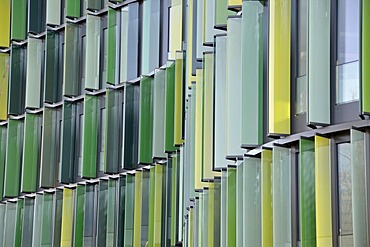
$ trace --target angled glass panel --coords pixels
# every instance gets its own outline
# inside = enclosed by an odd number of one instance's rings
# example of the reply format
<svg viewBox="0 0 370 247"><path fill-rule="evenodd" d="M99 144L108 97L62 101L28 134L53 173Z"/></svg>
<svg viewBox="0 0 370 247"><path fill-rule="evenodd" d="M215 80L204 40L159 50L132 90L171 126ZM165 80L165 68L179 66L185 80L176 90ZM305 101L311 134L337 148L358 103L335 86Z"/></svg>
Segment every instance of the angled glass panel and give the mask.
<svg viewBox="0 0 370 247"><path fill-rule="evenodd" d="M67 18L76 18L80 17L81 11L81 1L77 0L65 0L65 13Z"/></svg>
<svg viewBox="0 0 370 247"><path fill-rule="evenodd" d="M14 246L18 247L22 246L22 236L23 226L24 208L24 200L20 199L19 199L16 204L16 218L15 233L15 237Z"/></svg>
<svg viewBox="0 0 370 247"><path fill-rule="evenodd" d="M242 105L241 109L242 119L242 144L246 146L253 146L262 144L263 140L263 67L263 41L264 43L263 28L263 5L258 1L243 1L243 7L244 13L242 16Z"/></svg>
<svg viewBox="0 0 370 247"><path fill-rule="evenodd" d="M142 206L140 211L141 217L141 246L145 245L148 241L149 227L149 210L150 204L149 206L150 194L150 172L149 170L145 170L143 171L142 184L142 188L141 186L142 192Z"/></svg>
<svg viewBox="0 0 370 247"><path fill-rule="evenodd" d="M12 23L11 32L11 39L20 41L26 39L27 19L27 0L12 0L11 17L11 25Z"/></svg>
<svg viewBox="0 0 370 247"><path fill-rule="evenodd" d="M273 240L274 246L292 246L292 239L291 237L293 228L291 222L291 216L292 212L291 207L292 203L291 194L292 194L291 187L291 159L291 149L275 146L273 148L272 180L273 210Z"/></svg>
<svg viewBox="0 0 370 247"><path fill-rule="evenodd" d="M75 207L74 221L73 226L73 240L74 246L83 246L83 240L84 226L85 206L85 186L81 185L78 185L76 191L76 195L74 207Z"/></svg>
<svg viewBox="0 0 370 247"><path fill-rule="evenodd" d="M61 225L62 223L61 234L61 241L60 245L63 246L71 246L72 244L73 225L74 203L74 189L63 188L63 203L62 216L62 220Z"/></svg>
<svg viewBox="0 0 370 247"><path fill-rule="evenodd" d="M244 195L243 200L243 220L244 224L243 244L246 245L249 243L254 246L261 246L261 205L261 160L258 158L244 158L243 165L243 191Z"/></svg>
<svg viewBox="0 0 370 247"><path fill-rule="evenodd" d="M318 247L329 247L333 246L333 240L332 236L333 232L332 225L332 188L331 184L332 179L330 157L330 139L323 137L319 136L315 136L315 196L316 218L316 234L317 238L316 245Z"/></svg>
<svg viewBox="0 0 370 247"><path fill-rule="evenodd" d="M166 70L166 79L165 92L166 96L165 109L165 151L168 152L172 152L176 150L174 146L174 136L175 128L174 130L175 118L175 103L176 105L175 98L175 63L172 63L168 62Z"/></svg>
<svg viewBox="0 0 370 247"><path fill-rule="evenodd" d="M242 111L242 69L241 65L242 61L242 44L241 46L242 38L242 18L229 18L228 21L227 42L227 46L226 50L227 54L227 66L226 99L227 104L226 115L226 129L227 133L226 138L226 156L233 157L241 155L245 152L241 149L242 139L240 134L242 131L242 123L240 114Z"/></svg>
<svg viewBox="0 0 370 247"><path fill-rule="evenodd" d="M9 94L8 105L9 109L8 113L16 115L22 114L24 112L25 100L26 78L26 49L21 46L12 45L10 55L10 63Z"/></svg>
<svg viewBox="0 0 370 247"><path fill-rule="evenodd" d="M232 8L241 7L242 3L242 0L228 0L228 8Z"/></svg>
<svg viewBox="0 0 370 247"><path fill-rule="evenodd" d="M196 31L195 35L196 35L195 39L196 43L195 42L196 58L197 60L201 60L203 55L203 52L208 51L211 49L203 45L203 36L205 32L205 8L204 10L206 0L197 0L196 5L196 13L193 15L196 15Z"/></svg>
<svg viewBox="0 0 370 247"><path fill-rule="evenodd" d="M63 194L63 189L57 189L55 195L55 204L53 205L54 215L54 227L52 232L53 240L53 246L62 246L60 245L62 238L62 226L63 210L64 204L63 206L64 201L63 198L64 192ZM71 222L72 220L72 214L71 217Z"/></svg>
<svg viewBox="0 0 370 247"><path fill-rule="evenodd" d="M272 161L272 156L273 154L271 150L262 150L261 159L261 218L261 222L262 230L261 234L262 240L262 246L273 246L273 208L272 204L273 200L273 185L272 176L273 172Z"/></svg>
<svg viewBox="0 0 370 247"><path fill-rule="evenodd" d="M125 198L126 188L125 190L126 182L126 176L120 176L119 179L119 190L118 194L119 198L117 204L118 202L117 225L117 229L118 233L120 233L124 232L125 216ZM118 234L117 239L117 245L119 246L123 246L124 242L124 238L125 238L124 234Z"/></svg>
<svg viewBox="0 0 370 247"><path fill-rule="evenodd" d="M300 139L299 147L300 151L299 169L299 177L300 183L299 187L300 203L299 214L300 212L300 226L301 242L302 246L310 246L315 245L316 241L316 227L315 188L315 145L314 141L305 139Z"/></svg>
<svg viewBox="0 0 370 247"><path fill-rule="evenodd" d="M55 0L53 1L48 1L46 4L46 24L50 25L57 26L61 24L61 4L62 0Z"/></svg>
<svg viewBox="0 0 370 247"><path fill-rule="evenodd" d="M367 227L368 223L367 220L368 216L367 207L367 199L368 195L366 189L366 165L365 160L366 154L365 137L365 133L357 130L351 129L351 146L352 186L352 201L353 223L353 239L355 244L354 246L368 246L368 234Z"/></svg>
<svg viewBox="0 0 370 247"><path fill-rule="evenodd" d="M117 199L118 185L117 187L118 183L117 180L110 179L108 183L108 194L107 215L107 219L106 246L116 246L117 232L116 228L117 208L118 203Z"/></svg>
<svg viewBox="0 0 370 247"><path fill-rule="evenodd" d="M107 215L108 195L108 181L104 180L101 180L99 184L99 196L98 213L98 217L97 222L98 220L97 229L97 246L105 246L106 241L107 225Z"/></svg>
<svg viewBox="0 0 370 247"><path fill-rule="evenodd" d="M143 3L142 43L141 52L142 57L141 70L142 74L147 74L155 69L159 67L159 58L160 26L160 0L144 0Z"/></svg>
<svg viewBox="0 0 370 247"><path fill-rule="evenodd" d="M361 75L361 105L362 113L370 113L370 97L368 97L368 93L370 89L370 71L365 68L369 68L370 60L370 47L366 44L369 44L370 40L370 15L366 14L370 12L370 3L366 1L362 1L361 20L361 35L362 33L361 40L361 59L361 69L360 67Z"/></svg>
<svg viewBox="0 0 370 247"><path fill-rule="evenodd" d="M81 45L82 40L80 37L80 29L78 25L67 22L65 29L64 52L63 89L63 95L72 96L77 96L78 94L80 73ZM87 51L89 49L87 45ZM89 23L90 18L87 22ZM86 62L89 58L87 57ZM89 26L89 24L86 25Z"/></svg>
<svg viewBox="0 0 370 247"><path fill-rule="evenodd" d="M20 190L20 184L22 157L23 139L23 120L17 120L9 119L8 122L7 145L6 162L5 168L4 183L4 197L18 197Z"/></svg>
<svg viewBox="0 0 370 247"><path fill-rule="evenodd" d="M125 238L124 239L124 246L135 246L133 245L134 239L134 216L135 188L135 179L134 175L128 175L126 176L126 180L125 207L125 215L124 234Z"/></svg>
<svg viewBox="0 0 370 247"><path fill-rule="evenodd" d="M53 200L54 194L50 193L45 193L43 196L42 200L42 204L41 219L42 220L41 225L41 234L40 232L41 237L40 242L41 240L41 246L51 246L52 244L53 231L52 231L54 223L53 210L54 212ZM36 233L34 230L34 237Z"/></svg>
<svg viewBox="0 0 370 247"><path fill-rule="evenodd" d="M38 165L40 161L41 141L41 123L42 119L41 115L36 114L26 113L25 119L24 134L23 154L22 171L22 181L21 192L36 192L37 187L38 175Z"/></svg>
<svg viewBox="0 0 370 247"><path fill-rule="evenodd" d="M153 140L153 84L154 80L152 77L148 77L144 76L141 80L140 85L140 108L139 131L139 162L144 164L148 164L152 163L152 159L153 157L152 152L153 146L152 148Z"/></svg>
<svg viewBox="0 0 370 247"><path fill-rule="evenodd" d="M23 213L22 230L21 242L21 246L32 246L32 238L33 230L34 218L35 198L27 198L27 196L24 200L24 209Z"/></svg>
<svg viewBox="0 0 370 247"><path fill-rule="evenodd" d="M134 199L134 211L133 238L133 246L141 246L141 220L142 194L142 181L143 175L142 171L137 171L135 174L135 185L134 194L135 192Z"/></svg>
<svg viewBox="0 0 370 247"><path fill-rule="evenodd" d="M98 160L97 158L98 142L98 121L100 109L99 108L99 97L93 96L85 95L84 108L84 121L83 119L84 124L83 147L82 173L82 177L91 178L96 177L97 164Z"/></svg>
<svg viewBox="0 0 370 247"><path fill-rule="evenodd" d="M0 244L3 245L4 245L4 234L5 222L6 208L6 204L0 204L0 222L4 223L2 224L0 224Z"/></svg>
<svg viewBox="0 0 370 247"><path fill-rule="evenodd" d="M10 43L10 31L11 27L10 23L11 7L11 0L5 0L0 2L0 23L2 23L2 25L0 27L0 47L9 47Z"/></svg>
<svg viewBox="0 0 370 247"><path fill-rule="evenodd" d="M123 117L120 115L123 111L123 102L124 94L122 90L113 90L107 89L106 96L106 127L104 131L106 132L105 137L105 168L104 173L118 173L120 163L121 163L122 132L123 130Z"/></svg>
<svg viewBox="0 0 370 247"><path fill-rule="evenodd" d="M4 246L15 246L16 223L17 217L17 203L13 202L10 202L6 203L6 211L4 223L5 227L4 228Z"/></svg>
<svg viewBox="0 0 370 247"><path fill-rule="evenodd" d="M27 63L26 86L26 91L25 108L40 108L41 102L42 92L41 92L43 80L43 72L42 70L44 54L44 43L42 39L38 39L28 38L27 57Z"/></svg>
<svg viewBox="0 0 370 247"><path fill-rule="evenodd" d="M215 118L214 123L214 129L219 131L215 131L214 136L214 169L219 169L227 166L227 162L225 158L226 156L226 58L227 40L226 36L215 36L214 60L215 66L214 73L214 88L215 86L214 95L214 99L218 99L214 103Z"/></svg>
<svg viewBox="0 0 370 247"><path fill-rule="evenodd" d="M118 55L116 51L117 47L117 37L120 33L119 26L120 28L118 21L119 21L120 13L115 10L111 9L108 9L108 27L107 25L108 33L108 42L107 46L108 51L107 58L107 82L110 84L116 84L117 79L116 76L118 68Z"/></svg>
<svg viewBox="0 0 370 247"><path fill-rule="evenodd" d="M33 241L30 241L31 238L26 239L27 242L30 242L31 245L32 243L32 246L40 246L41 244L41 230L43 206L43 195L39 194L36 194L34 201L33 217L32 236L31 234L32 240ZM27 205L26 203L26 207L27 209Z"/></svg>
<svg viewBox="0 0 370 247"><path fill-rule="evenodd" d="M7 53L0 53L0 75L2 75L1 79L0 80L0 120L5 120L7 119L8 107L8 93L9 65L9 54Z"/></svg>
<svg viewBox="0 0 370 247"><path fill-rule="evenodd" d="M162 241L162 224L164 223L164 219L162 218L163 194L163 190L164 170L164 166L160 165L156 165L155 168L155 188L154 209L154 233L153 231L154 240L153 242L155 246L160 245L161 245Z"/></svg>
<svg viewBox="0 0 370 247"><path fill-rule="evenodd" d="M173 0L171 6L169 10L169 16L170 20L169 22L170 26L169 31L170 29L169 38L170 36L169 47L169 59L175 59L175 53L182 50L182 33L183 9L183 5L181 0Z"/></svg>
<svg viewBox="0 0 370 247"><path fill-rule="evenodd" d="M64 43L64 38L63 33L50 31L47 31L45 41L45 56L44 79L44 98L45 102L51 103L55 103L62 100L62 96L63 70L63 64L62 43Z"/></svg>
<svg viewBox="0 0 370 247"><path fill-rule="evenodd" d="M227 181L228 177L226 168L222 171L221 179L221 183L220 202L221 200L220 207L220 246L228 246L227 237L227 230L228 226L227 217Z"/></svg>
<svg viewBox="0 0 370 247"><path fill-rule="evenodd" d="M86 44L86 65L85 74L86 82L85 87L89 89L99 89L100 73L101 69L100 68L100 54L101 46L100 48L101 36L101 23L100 25L101 18L98 16L87 15L86 36L87 37Z"/></svg>
<svg viewBox="0 0 370 247"><path fill-rule="evenodd" d="M195 110L194 135L195 133L194 140L194 158L195 156L194 163L194 183L195 189L202 189L202 184L201 182L203 169L203 109L203 93L204 95L203 88L204 83L203 78L203 69L196 69L196 96L194 100Z"/></svg>
<svg viewBox="0 0 370 247"><path fill-rule="evenodd" d="M28 31L29 33L38 34L44 32L46 29L46 1L42 0L29 0L28 3Z"/></svg>
<svg viewBox="0 0 370 247"><path fill-rule="evenodd" d="M269 42L269 111L268 115L269 121L268 133L274 135L285 135L290 134L290 54L291 46L290 42L291 24L290 18L291 14L291 0L277 0L270 3L270 19Z"/></svg>
<svg viewBox="0 0 370 247"><path fill-rule="evenodd" d="M2 125L4 126L0 126L0 200L2 200L3 196L4 181L4 177L6 160L6 156L7 138L7 130L6 126Z"/></svg>
<svg viewBox="0 0 370 247"><path fill-rule="evenodd" d="M233 14L233 12L228 10L228 0L217 0L219 1L215 1L215 10L214 27L221 28L223 29L226 28L228 16Z"/></svg>
<svg viewBox="0 0 370 247"><path fill-rule="evenodd" d="M119 69L120 77L120 83L124 82L128 80L128 75L129 71L128 70L129 60L128 56L130 49L128 49L128 43L129 37L128 32L130 27L129 24L129 12L130 8L128 7L123 7L120 14L121 18L120 29L121 27L120 34L120 55L119 53L120 65Z"/></svg>
<svg viewBox="0 0 370 247"><path fill-rule="evenodd" d="M44 108L43 117L41 157L40 178L40 187L44 187L48 188L53 187L57 181L58 170L60 158L60 144L61 118L60 109Z"/></svg>
<svg viewBox="0 0 370 247"><path fill-rule="evenodd" d="M103 8L102 2L104 1L100 0L87 0L87 9L90 10L99 10Z"/></svg>
<svg viewBox="0 0 370 247"><path fill-rule="evenodd" d="M183 53L181 52L177 52L176 55L175 66L174 64L175 70L175 86L175 91L174 122L174 144L175 146L183 144L183 137L184 121L183 121L185 109L184 94L185 89L184 88L183 76L184 74L184 69L183 64L184 66Z"/></svg>
<svg viewBox="0 0 370 247"><path fill-rule="evenodd" d="M204 18L203 22L204 28L202 41L203 39L203 44L209 45L213 45L214 39L214 35L215 35L219 33L223 33L223 31L218 30L214 28L215 24L215 18L216 12L215 14L216 2L218 1L208 0L203 0L204 4L203 9L204 9L204 13L203 18Z"/></svg>
<svg viewBox="0 0 370 247"><path fill-rule="evenodd" d="M98 185L91 184L86 186L85 202L84 207L84 211L83 232L83 246L95 246L96 244L96 238L97 220L96 216L97 212L97 203L98 205L97 198L97 189L96 189Z"/></svg>
<svg viewBox="0 0 370 247"><path fill-rule="evenodd" d="M236 203L236 199L237 195L236 190L237 175L236 168L233 168L229 167L227 173L227 227L227 246L236 246L236 238L237 232L236 225L236 209L237 211Z"/></svg>
<svg viewBox="0 0 370 247"><path fill-rule="evenodd" d="M165 128L164 130L165 122L165 89L166 77L165 79L166 71L161 69L157 70L154 76L153 97L153 157L158 158L166 158L165 151Z"/></svg>
<svg viewBox="0 0 370 247"><path fill-rule="evenodd" d="M138 152L139 144L138 146L139 128L139 118L140 114L139 110L140 104L140 86L132 84L125 87L125 123L124 132L125 130L124 137L124 168L130 169L135 168L138 162Z"/></svg>
<svg viewBox="0 0 370 247"><path fill-rule="evenodd" d="M61 156L60 181L62 183L71 183L75 181L76 177L76 168L77 164L76 159L76 153L77 147L76 143L77 127L77 105L71 102L65 101L63 105L62 122Z"/></svg>
<svg viewBox="0 0 370 247"><path fill-rule="evenodd" d="M326 0L322 1L314 0L316 1L309 1L308 32L309 32L308 43L308 69L309 73L308 80L308 122L313 123L330 124L330 45L331 41L330 36L330 27L331 23L330 12L330 1Z"/></svg>

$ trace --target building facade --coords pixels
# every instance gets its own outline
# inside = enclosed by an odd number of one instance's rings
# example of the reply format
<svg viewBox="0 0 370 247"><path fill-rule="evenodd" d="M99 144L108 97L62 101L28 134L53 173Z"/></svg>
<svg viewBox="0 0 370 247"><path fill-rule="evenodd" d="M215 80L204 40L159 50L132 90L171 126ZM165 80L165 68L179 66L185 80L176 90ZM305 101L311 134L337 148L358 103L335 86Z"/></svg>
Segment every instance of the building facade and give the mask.
<svg viewBox="0 0 370 247"><path fill-rule="evenodd" d="M0 246L174 246L353 247L370 247L370 0L65 0L0 0Z"/></svg>

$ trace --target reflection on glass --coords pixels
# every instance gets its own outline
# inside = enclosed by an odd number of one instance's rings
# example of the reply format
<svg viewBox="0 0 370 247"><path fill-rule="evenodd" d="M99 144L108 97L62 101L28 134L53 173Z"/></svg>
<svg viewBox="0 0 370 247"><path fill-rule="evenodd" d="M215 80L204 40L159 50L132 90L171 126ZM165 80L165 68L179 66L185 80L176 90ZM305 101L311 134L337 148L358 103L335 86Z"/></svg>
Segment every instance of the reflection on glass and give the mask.
<svg viewBox="0 0 370 247"><path fill-rule="evenodd" d="M360 13L359 0L338 0L338 27L337 38L338 42L337 51L337 97L336 99L337 103L346 103L359 99L359 44L360 46L359 37L360 19L359 17Z"/></svg>
<svg viewBox="0 0 370 247"><path fill-rule="evenodd" d="M353 235L352 205L352 192L351 157L351 147L349 143L343 143L337 145L338 173L338 186L339 208L339 232L340 236L347 235ZM341 241L345 239L341 237ZM352 246L350 245L344 245L347 246Z"/></svg>

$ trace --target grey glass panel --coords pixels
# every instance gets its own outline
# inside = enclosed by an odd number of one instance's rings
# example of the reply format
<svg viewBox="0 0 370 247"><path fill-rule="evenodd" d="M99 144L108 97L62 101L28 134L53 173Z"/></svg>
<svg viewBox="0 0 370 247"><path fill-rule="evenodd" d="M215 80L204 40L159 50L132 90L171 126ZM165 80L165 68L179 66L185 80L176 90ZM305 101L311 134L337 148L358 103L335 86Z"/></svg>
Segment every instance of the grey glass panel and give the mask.
<svg viewBox="0 0 370 247"><path fill-rule="evenodd" d="M0 204L0 222L2 222L2 225L1 223L0 226L0 245L3 246L4 246L4 232L5 224L3 222L5 222L6 208L6 204Z"/></svg>
<svg viewBox="0 0 370 247"><path fill-rule="evenodd" d="M196 59L201 60L203 56L203 52L205 51L209 51L210 49L207 47L203 46L203 42L204 24L204 1L207 1L205 0L197 0L196 5L196 43L194 47L196 51Z"/></svg>
<svg viewBox="0 0 370 247"><path fill-rule="evenodd" d="M212 0L203 0L206 8L204 12L205 17L204 20L204 24L203 43L208 45L209 44L213 44L213 40L215 34L224 33L224 31L221 31L214 28L215 22L215 15L216 1Z"/></svg>
<svg viewBox="0 0 370 247"><path fill-rule="evenodd" d="M7 138L7 130L6 126L0 126L0 200L2 200L3 196L4 180L5 164L6 160L6 156ZM0 228L0 237L2 233L1 229Z"/></svg>
<svg viewBox="0 0 370 247"><path fill-rule="evenodd" d="M108 193L108 181L102 180L99 185L99 207L98 211L97 236L97 246L105 246L106 242L106 237L107 217L107 213Z"/></svg>
<svg viewBox="0 0 370 247"><path fill-rule="evenodd" d="M32 246L40 246L41 244L41 229L42 219L42 215L43 207L42 209L43 199L43 195L39 194L37 194L35 199L34 212L33 211L34 219L33 223L32 242Z"/></svg>
<svg viewBox="0 0 370 247"><path fill-rule="evenodd" d="M5 225L4 230L4 246L15 246L15 240L16 220L16 206L17 204L13 202L10 202L6 204L6 214L4 222Z"/></svg>
<svg viewBox="0 0 370 247"><path fill-rule="evenodd" d="M97 222L96 218L97 210L97 198L96 185L87 185L86 187L85 202L84 221L83 246L87 247L90 246L95 246L96 242L96 232Z"/></svg>
<svg viewBox="0 0 370 247"><path fill-rule="evenodd" d="M100 22L101 18L98 16L87 15L86 35L87 39L86 44L86 51L87 49L86 55L85 74L86 82L85 86L89 89L99 89L100 73L100 52L101 48L100 43L101 39L100 34L101 36L101 31Z"/></svg>
<svg viewBox="0 0 370 247"><path fill-rule="evenodd" d="M351 147L350 143L343 143L337 145L338 174L338 192L339 200L338 204L339 210L339 236L347 236L352 239L353 229L352 206L352 175L351 162Z"/></svg>
<svg viewBox="0 0 370 247"><path fill-rule="evenodd" d="M32 245L33 224L34 218L34 207L35 199L33 198L25 198L24 201L24 207L23 220L22 225L23 223L22 230L22 246L29 247L33 246Z"/></svg>
<svg viewBox="0 0 370 247"><path fill-rule="evenodd" d="M61 228L62 218L63 198L63 190L59 189L58 188L55 194L55 205L55 209L53 206L54 213L54 228L52 233L54 237L53 238L53 246L55 247L59 247L61 244Z"/></svg>
<svg viewBox="0 0 370 247"><path fill-rule="evenodd" d="M298 40L298 76L303 76L307 74L307 70L308 52L307 48L308 34L308 4L309 0L299 0L298 3L298 34L297 32Z"/></svg>
<svg viewBox="0 0 370 247"><path fill-rule="evenodd" d="M124 82L127 81L128 68L128 64L130 63L128 59L128 54L130 49L128 49L128 43L129 37L128 33L129 27L129 7L125 7L121 9L121 25L120 36L121 34L120 41L121 39L120 46L120 82Z"/></svg>
<svg viewBox="0 0 370 247"><path fill-rule="evenodd" d="M42 32L45 31L46 27L46 1L44 0L29 0L28 3L28 32L37 34Z"/></svg>
<svg viewBox="0 0 370 247"><path fill-rule="evenodd" d="M296 79L296 95L295 104L296 104L295 108L296 114L299 114L307 111L307 75L303 76Z"/></svg>
<svg viewBox="0 0 370 247"><path fill-rule="evenodd" d="M65 33L64 56L64 71L63 69L64 74L63 79L64 77L63 86L63 94L70 96L77 96L79 89L80 76L81 44L82 40L80 37L80 29L78 25L66 22Z"/></svg>
<svg viewBox="0 0 370 247"><path fill-rule="evenodd" d="M121 176L119 179L119 197L118 216L117 224L118 232L120 233L124 232L125 210L125 195L126 189L125 191L126 182L126 178L125 176ZM124 234L118 234L117 242L118 246L123 246L124 242Z"/></svg>
<svg viewBox="0 0 370 247"><path fill-rule="evenodd" d="M355 61L337 66L337 102L340 103L344 103L358 100L359 98L359 79L360 81L359 74L360 69L359 66L359 61Z"/></svg>
<svg viewBox="0 0 370 247"><path fill-rule="evenodd" d="M137 78L139 74L139 69L138 65L139 59L139 43L138 45L139 37L139 5L138 3L134 3L129 5L128 28L127 52L127 80L131 80Z"/></svg>
<svg viewBox="0 0 370 247"><path fill-rule="evenodd" d="M153 156L156 158L166 158L164 143L164 137L165 131L164 133L165 119L165 77L166 73L165 70L157 70L154 76L153 97Z"/></svg>
<svg viewBox="0 0 370 247"><path fill-rule="evenodd" d="M55 0L53 1L47 1L46 6L46 23L50 25L60 25L61 23L61 14L62 0ZM64 19L64 16L63 17Z"/></svg>

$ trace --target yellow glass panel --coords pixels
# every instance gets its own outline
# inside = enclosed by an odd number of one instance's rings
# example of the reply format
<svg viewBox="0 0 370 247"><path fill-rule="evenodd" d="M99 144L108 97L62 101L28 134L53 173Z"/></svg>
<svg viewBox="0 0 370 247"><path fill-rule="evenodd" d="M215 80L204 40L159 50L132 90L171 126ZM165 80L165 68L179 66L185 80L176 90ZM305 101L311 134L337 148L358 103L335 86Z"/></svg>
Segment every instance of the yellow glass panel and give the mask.
<svg viewBox="0 0 370 247"><path fill-rule="evenodd" d="M1 0L0 3L0 47L9 47L10 43L10 4L11 0Z"/></svg>
<svg viewBox="0 0 370 247"><path fill-rule="evenodd" d="M0 53L0 120L7 120L8 102L8 86L9 66L9 54L5 53Z"/></svg>
<svg viewBox="0 0 370 247"><path fill-rule="evenodd" d="M273 246L273 219L272 196L272 150L263 150L262 153L261 176L261 193L262 220L261 218L262 226L262 247L269 247Z"/></svg>
<svg viewBox="0 0 370 247"><path fill-rule="evenodd" d="M182 117L183 111L182 113L183 105L183 90L185 90L183 87L183 80L182 82L183 74L183 53L181 52L177 52L176 54L175 67L175 113L174 126L175 124L174 133L174 141L175 145L181 145L183 144L182 133L183 115Z"/></svg>
<svg viewBox="0 0 370 247"><path fill-rule="evenodd" d="M169 47L170 45L170 50L169 59L175 59L175 55L176 51L181 51L182 49L182 0L172 0L172 5L170 9L170 33L169 37L170 41Z"/></svg>
<svg viewBox="0 0 370 247"><path fill-rule="evenodd" d="M61 246L63 247L67 247L72 246L72 240L73 220L73 214L74 190L72 189L64 188L63 193L62 217L61 241Z"/></svg>
<svg viewBox="0 0 370 247"><path fill-rule="evenodd" d="M141 171L139 171L135 173L135 189L134 216L134 246L140 246L141 244L141 227L142 203L142 176L143 176Z"/></svg>
<svg viewBox="0 0 370 247"><path fill-rule="evenodd" d="M194 15L193 8L194 1L193 0L189 0L188 3L188 13L187 20L188 18L187 29L187 45L186 60L187 62L186 67L187 73L186 77L188 88L191 88L192 81L196 81L196 77L192 75L192 59L193 41L192 43L193 37L193 21Z"/></svg>
<svg viewBox="0 0 370 247"><path fill-rule="evenodd" d="M155 167L155 194L154 215L154 247L160 247L161 245L161 234L162 214L162 193L163 173L163 166L157 164Z"/></svg>
<svg viewBox="0 0 370 247"><path fill-rule="evenodd" d="M332 247L332 219L331 190L331 177L330 154L330 139L323 137L319 136L315 136L315 193L316 215L316 229L317 247Z"/></svg>
<svg viewBox="0 0 370 247"><path fill-rule="evenodd" d="M196 102L195 125L195 189L202 189L202 185L201 180L202 176L203 152L202 146L203 128L203 69L197 69L196 74Z"/></svg>
<svg viewBox="0 0 370 247"><path fill-rule="evenodd" d="M228 6L231 7L238 7L242 5L242 0L228 0Z"/></svg>
<svg viewBox="0 0 370 247"><path fill-rule="evenodd" d="M291 0L275 0L270 2L270 31L269 54L269 134L286 135L290 134L290 33L291 25L290 21L291 5Z"/></svg>

